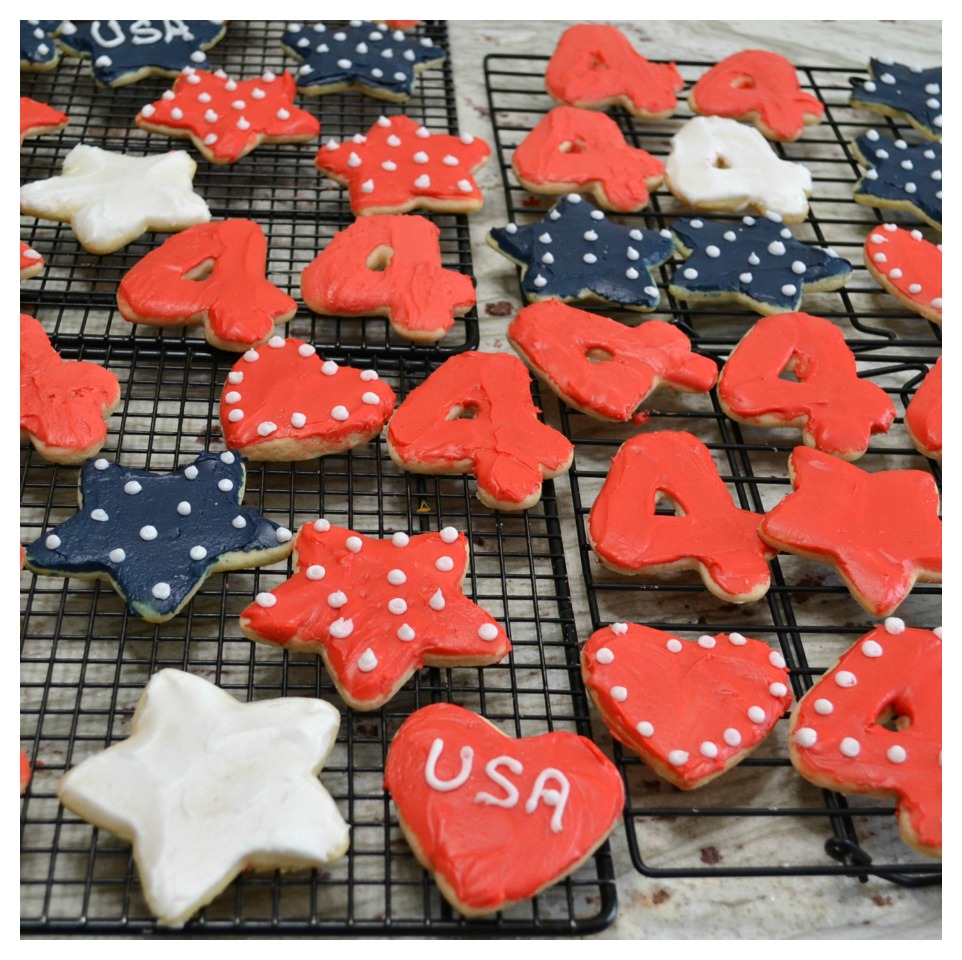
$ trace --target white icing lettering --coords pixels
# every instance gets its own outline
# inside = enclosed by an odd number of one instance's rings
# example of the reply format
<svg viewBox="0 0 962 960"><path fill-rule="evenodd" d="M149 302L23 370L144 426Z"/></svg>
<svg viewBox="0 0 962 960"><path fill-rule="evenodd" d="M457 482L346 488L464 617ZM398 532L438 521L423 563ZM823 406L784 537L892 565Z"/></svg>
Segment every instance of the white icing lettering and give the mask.
<svg viewBox="0 0 962 960"><path fill-rule="evenodd" d="M525 808L529 814L535 811L540 800L546 805L554 808L550 823L551 830L556 833L560 832L563 828L562 821L563 812L570 792L570 785L564 774L553 768L545 768L539 775L535 783L530 796L526 803ZM544 788L548 779L554 779L560 786L560 790Z"/></svg>
<svg viewBox="0 0 962 960"><path fill-rule="evenodd" d="M164 43L169 44L173 38L181 37L185 41L191 41L195 38L191 33L183 20L163 20L165 29L164 36Z"/></svg>
<svg viewBox="0 0 962 960"><path fill-rule="evenodd" d="M489 761L485 767L485 772L489 778L505 791L506 796L502 798L497 797L485 791L478 792L473 800L477 803L498 806L507 809L513 808L519 800L519 791L515 785L499 772L498 767L505 766L515 775L523 773L523 766L519 761L509 756L499 756Z"/></svg>
<svg viewBox="0 0 962 960"><path fill-rule="evenodd" d="M125 42L125 37L119 23L115 20L102 21L98 20L94 20L91 25L91 36L95 43L99 46L107 48L113 48ZM104 24L113 32L113 36L109 39L103 36L101 32L101 25Z"/></svg>
<svg viewBox="0 0 962 960"><path fill-rule="evenodd" d="M162 32L157 28L150 26L151 20L137 20L131 25L130 30L132 41L135 45L152 44L158 42L162 37Z"/></svg>
<svg viewBox="0 0 962 960"><path fill-rule="evenodd" d="M430 787L441 792L448 792L456 789L464 783L470 775L473 763L473 749L469 746L462 747L460 752L461 766L459 773L453 778L448 780L442 780L437 776L436 769L437 761L444 748L444 741L440 738L436 738L432 744L425 769L425 779Z"/></svg>

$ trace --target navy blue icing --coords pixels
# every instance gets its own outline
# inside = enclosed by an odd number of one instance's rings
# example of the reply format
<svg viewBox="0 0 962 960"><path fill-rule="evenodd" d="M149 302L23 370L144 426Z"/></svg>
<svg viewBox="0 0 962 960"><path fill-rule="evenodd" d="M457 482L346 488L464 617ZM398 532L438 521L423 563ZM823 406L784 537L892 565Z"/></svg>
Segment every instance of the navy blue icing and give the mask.
<svg viewBox="0 0 962 960"><path fill-rule="evenodd" d="M858 154L868 168L855 186L854 193L856 197L876 198L890 203L907 204L914 208L921 218L940 228L942 223L941 157L942 145L936 142L910 146L903 140L892 140L871 129L867 134L856 139L855 146Z"/></svg>
<svg viewBox="0 0 962 960"><path fill-rule="evenodd" d="M291 23L282 38L283 45L304 62L297 72L297 85L307 88L348 84L370 89L383 90L399 96L411 96L417 66L445 59L445 51L435 46L429 38L410 38L400 31L392 31L383 24L367 21L353 20L349 25L329 28L320 22L311 26Z"/></svg>
<svg viewBox="0 0 962 960"><path fill-rule="evenodd" d="M109 576L134 612L157 621L172 616L198 589L224 555L237 552L252 553L252 565L258 562L257 552L276 550L291 539L291 532L262 517L256 509L241 507L247 464L241 456L228 452L220 454L206 453L170 474L126 468L101 458L88 460L81 471L81 511L47 532L27 549L26 561L30 568L59 575Z"/></svg>
<svg viewBox="0 0 962 960"><path fill-rule="evenodd" d="M212 46L224 35L225 27L223 20L94 20L77 26L64 45L78 54L90 57L95 80L102 85L111 85L148 67L155 73L176 74L186 67L208 69L207 58L204 50Z"/></svg>
<svg viewBox="0 0 962 960"><path fill-rule="evenodd" d="M20 20L21 64L36 67L51 67L56 64L60 56L60 50L53 36L65 21L59 20Z"/></svg>
<svg viewBox="0 0 962 960"><path fill-rule="evenodd" d="M489 241L494 248L520 265L522 269L522 288L531 299L574 301L595 297L609 303L642 310L654 310L659 304L659 292L654 270L672 255L674 247L670 232L625 226L610 221L603 212L577 194L569 194L551 209L541 221L525 226L511 225L490 230Z"/></svg>
<svg viewBox="0 0 962 960"><path fill-rule="evenodd" d="M907 118L919 129L928 133L935 139L941 139L942 111L942 66L931 68L912 67L889 60L873 58L868 65L872 80L854 82L851 98L852 105L870 108L884 108L884 113L890 110Z"/></svg>
<svg viewBox="0 0 962 960"><path fill-rule="evenodd" d="M684 265L676 270L670 282L671 292L683 300L688 296L729 296L734 299L747 299L766 307L766 312L797 311L802 298L804 285L849 275L852 271L851 263L828 250L807 245L795 239L789 228L778 219L745 217L739 225L697 218L676 220L671 227L685 249L693 251Z"/></svg>

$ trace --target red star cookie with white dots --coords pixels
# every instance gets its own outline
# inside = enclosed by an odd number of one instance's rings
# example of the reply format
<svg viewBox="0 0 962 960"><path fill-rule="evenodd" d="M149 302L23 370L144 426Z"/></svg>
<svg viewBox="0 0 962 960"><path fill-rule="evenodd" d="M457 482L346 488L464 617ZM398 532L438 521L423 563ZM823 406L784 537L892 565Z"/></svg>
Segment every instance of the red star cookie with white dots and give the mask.
<svg viewBox="0 0 962 960"><path fill-rule="evenodd" d="M189 137L209 162L220 164L234 163L263 143L291 143L309 140L320 134L320 123L313 115L292 105L297 86L294 77L286 71L278 76L267 70L262 76L246 80L235 80L222 71L191 70L177 77L171 90L166 91L161 99L144 106L136 117L136 123L144 130L178 138Z"/></svg>
<svg viewBox="0 0 962 960"><path fill-rule="evenodd" d="M381 116L365 135L356 134L352 139L339 144L333 139L318 151L315 162L319 170L348 189L352 211L358 216L383 213L405 213L415 208L454 213L468 213L480 209L483 203L482 192L472 176L490 157L490 147L483 141L468 134L457 136L432 132L405 115Z"/></svg>
<svg viewBox="0 0 962 960"><path fill-rule="evenodd" d="M249 639L320 654L343 699L356 710L374 710L385 704L420 667L482 666L499 662L512 648L507 635L488 613L464 596L461 586L468 560L467 538L450 526L431 533L409 536L398 531L391 539L370 538L320 519L302 526L295 541L295 574L273 591L258 594L254 602L240 615L241 628Z"/></svg>

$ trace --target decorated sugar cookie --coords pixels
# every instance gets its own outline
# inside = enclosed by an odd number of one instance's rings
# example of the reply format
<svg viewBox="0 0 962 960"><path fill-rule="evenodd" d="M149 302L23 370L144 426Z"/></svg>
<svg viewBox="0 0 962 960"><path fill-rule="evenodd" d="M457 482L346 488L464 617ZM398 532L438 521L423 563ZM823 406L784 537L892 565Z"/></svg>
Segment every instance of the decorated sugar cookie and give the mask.
<svg viewBox="0 0 962 960"><path fill-rule="evenodd" d="M883 389L871 381L859 378L855 356L846 344L841 330L829 320L803 313L786 313L760 319L736 346L722 370L718 386L719 403L726 414L737 421L765 426L801 426L805 444L847 460L855 460L866 452L871 435L887 432L895 418L895 406ZM796 380L782 379L785 372L793 373Z"/></svg>
<svg viewBox="0 0 962 960"><path fill-rule="evenodd" d="M170 238L147 254L126 273L118 288L117 301L121 313L129 322L170 326L203 322L207 341L223 350L242 351L263 343L274 333L275 323L287 323L296 314L297 302L266 279L267 245L262 228L252 220L235 219L196 225Z"/></svg>
<svg viewBox="0 0 962 960"><path fill-rule="evenodd" d="M244 703L202 678L167 668L152 676L137 704L129 738L87 758L68 771L57 787L62 804L84 819L131 841L140 883L149 908L165 926L179 926L213 900L243 871L322 867L343 855L349 846L349 828L318 776L334 746L340 721L339 711L325 701L301 696Z"/></svg>
<svg viewBox="0 0 962 960"><path fill-rule="evenodd" d="M666 780L685 790L702 786L743 760L765 739L793 701L784 657L764 643L735 633L700 636L696 641L682 640L670 633L637 624L617 623L594 632L580 654L585 685L612 734Z"/></svg>
<svg viewBox="0 0 962 960"><path fill-rule="evenodd" d="M287 52L303 62L298 71L298 85L305 93L326 94L356 89L370 96L400 102L411 96L417 74L442 63L446 57L445 51L435 46L429 37L409 38L399 29L392 32L386 24L352 19L347 26L329 28L320 22L310 25L291 22L281 41Z"/></svg>
<svg viewBox="0 0 962 960"><path fill-rule="evenodd" d="M750 121L769 140L796 141L807 126L817 124L824 117L825 107L817 97L801 90L795 69L789 60L779 54L763 50L744 50L727 57L708 70L690 90L688 100L693 113Z"/></svg>
<svg viewBox="0 0 962 960"><path fill-rule="evenodd" d="M485 719L454 704L438 703L419 709L404 722L392 741L385 768L385 784L397 810L400 826L420 863L433 874L442 895L462 914L470 917L491 914L533 896L572 873L602 844L621 815L625 789L616 768L589 739L565 731L517 739L509 738Z"/></svg>
<svg viewBox="0 0 962 960"><path fill-rule="evenodd" d="M693 354L689 340L678 328L662 321L652 320L633 328L598 314L576 309L554 300L524 307L509 325L507 335L512 346L530 368L536 371L567 404L589 415L605 420L628 421L648 395L660 386L682 391L707 393L714 384L717 374L716 363L709 358Z"/></svg>
<svg viewBox="0 0 962 960"><path fill-rule="evenodd" d="M24 139L36 137L62 129L69 121L69 117L64 113L46 104L27 97L20 97L20 141L22 146Z"/></svg>
<svg viewBox="0 0 962 960"><path fill-rule="evenodd" d="M189 137L208 161L220 164L234 163L263 143L291 143L309 141L320 133L320 123L313 115L294 106L295 80L287 71L277 75L269 71L254 79L236 80L221 71L190 70L177 77L171 90L166 91L161 99L142 107L136 118L137 125L148 131L174 137Z"/></svg>
<svg viewBox="0 0 962 960"><path fill-rule="evenodd" d="M942 140L942 66L925 69L919 66L909 66L896 62L889 58L871 58L868 69L871 79L854 83L850 101L853 106L887 116L905 119L920 133L929 140Z"/></svg>
<svg viewBox="0 0 962 960"><path fill-rule="evenodd" d="M416 536L398 532L388 539L369 538L321 519L300 528L295 541L295 574L270 592L261 593L241 615L241 629L250 639L321 655L343 699L354 709L371 710L381 707L422 667L482 666L500 662L512 647L504 629L484 610L464 596L462 586L468 558L467 538L452 527Z"/></svg>
<svg viewBox="0 0 962 960"><path fill-rule="evenodd" d="M625 442L613 459L612 466L588 517L588 533L592 548L606 567L626 575L658 575L691 569L698 571L706 588L720 598L736 604L760 599L770 587L768 559L776 554L757 534L760 515L736 507L718 472L708 448L689 432L665 431L638 435ZM659 498L666 498L680 508L675 515L656 514Z"/></svg>
<svg viewBox="0 0 962 960"><path fill-rule="evenodd" d="M70 21L54 20L20 20L20 70L46 71L55 68L61 58L61 50L55 38L61 31L65 34L74 28Z"/></svg>
<svg viewBox="0 0 962 960"><path fill-rule="evenodd" d="M97 254L112 253L148 231L175 232L195 224L210 221L210 212L206 203L191 187L197 164L183 151L149 156L132 156L80 143L65 158L60 176L28 183L20 189L20 212L41 218L70 223L78 240L87 251Z"/></svg>
<svg viewBox="0 0 962 960"><path fill-rule="evenodd" d="M677 109L677 93L684 88L684 81L674 63L661 64L651 62L635 50L623 32L615 26L601 23L580 23L567 28L562 35L546 69L545 83L548 94L558 103L583 108L602 110L619 105L640 119L665 119Z"/></svg>
<svg viewBox="0 0 962 960"><path fill-rule="evenodd" d="M644 312L656 309L660 299L656 269L672 256L673 246L670 231L625 226L609 220L606 214L575 192L560 201L540 220L528 225L510 224L490 231L487 238L489 245L519 265L522 271L521 284L526 297L531 301L558 300L568 303L601 303Z"/></svg>
<svg viewBox="0 0 962 960"><path fill-rule="evenodd" d="M319 170L348 189L352 211L358 216L383 213L404 213L414 209L465 213L480 209L484 199L472 175L489 159L491 149L485 142L468 134L457 136L432 132L405 115L378 118L366 135L359 134L340 144L332 139L318 151L315 162Z"/></svg>
<svg viewBox="0 0 962 960"><path fill-rule="evenodd" d="M44 268L45 264L41 254L35 250L22 240L20 243L20 277L21 281L38 275Z"/></svg>
<svg viewBox="0 0 962 960"><path fill-rule="evenodd" d="M906 409L905 420L906 429L915 447L925 456L941 462L942 456L942 360L941 356L925 377Z"/></svg>
<svg viewBox="0 0 962 960"><path fill-rule="evenodd" d="M917 582L942 582L942 538L938 490L931 474L918 470L887 470L869 473L838 458L800 446L790 456L789 467L794 490L762 518L758 533L770 546L833 567L862 608L878 618L892 614Z"/></svg>
<svg viewBox="0 0 962 960"><path fill-rule="evenodd" d="M648 204L649 191L662 184L665 164L644 150L629 145L616 122L605 114L575 107L561 106L551 110L515 149L512 162L521 186L534 193L557 195L573 192L591 194L599 206L606 210L625 213L638 211Z"/></svg>
<svg viewBox="0 0 962 960"><path fill-rule="evenodd" d="M867 268L880 285L910 309L932 322L942 324L942 246L933 244L924 239L920 231L902 229L893 224L885 224L872 230L866 239L864 250L864 261Z"/></svg>
<svg viewBox="0 0 962 960"><path fill-rule="evenodd" d="M80 477L80 511L47 532L27 549L26 565L35 572L56 576L106 580L120 593L134 613L155 624L171 619L186 605L211 573L269 564L285 558L291 552L291 531L263 518L257 510L242 506L247 469L244 460L229 451L219 454L203 453L188 465L168 474L128 468L101 458L87 461Z"/></svg>
<svg viewBox="0 0 962 960"><path fill-rule="evenodd" d="M808 197L812 191L811 172L801 164L779 159L761 133L734 120L713 116L692 118L673 136L665 173L667 186L678 199L694 209L737 212L751 209L764 215L775 213L788 223L804 221L808 211Z"/></svg>
<svg viewBox="0 0 962 960"><path fill-rule="evenodd" d="M457 474L472 473L477 477L477 497L490 508L512 511L528 509L540 500L544 480L565 473L573 460L573 445L559 432L538 419L539 411L531 401L530 376L522 362L510 354L467 352L449 358L406 396L388 425L387 443L391 459L402 469L417 473Z"/></svg>
<svg viewBox="0 0 962 960"><path fill-rule="evenodd" d="M353 448L378 435L394 409L395 394L372 369L360 369L322 360L312 345L293 338L272 337L264 347L246 352L231 369L220 400L220 421L225 444L254 460L285 461L309 459Z"/></svg>
<svg viewBox="0 0 962 960"><path fill-rule="evenodd" d="M20 314L20 428L22 441L29 440L44 459L60 464L78 464L100 451L106 439L108 419L120 403L120 387L116 376L102 366L86 361L64 361L51 344L40 322L28 315Z"/></svg>
<svg viewBox="0 0 962 960"><path fill-rule="evenodd" d="M901 839L926 856L941 857L942 840L942 630L909 629L901 619L892 616L853 645L799 702L791 716L789 740L790 759L800 775L822 788L882 798L894 798Z"/></svg>
<svg viewBox="0 0 962 960"><path fill-rule="evenodd" d="M358 219L334 236L330 242L303 271L301 281L303 299L309 308L318 313L340 316L385 315L398 335L410 340L431 342L440 339L453 327L455 318L466 314L477 300L470 277L442 266L439 227L423 217L412 215L377 215Z"/></svg>

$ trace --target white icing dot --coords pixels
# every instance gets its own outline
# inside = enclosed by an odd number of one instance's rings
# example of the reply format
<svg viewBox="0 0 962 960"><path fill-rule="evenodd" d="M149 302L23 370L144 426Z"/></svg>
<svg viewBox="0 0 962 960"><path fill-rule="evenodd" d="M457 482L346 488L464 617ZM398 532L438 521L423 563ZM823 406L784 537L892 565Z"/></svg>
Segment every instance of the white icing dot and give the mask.
<svg viewBox="0 0 962 960"><path fill-rule="evenodd" d="M190 549L189 554L192 560L199 561L205 559L207 555L207 549L200 545L195 545Z"/></svg>
<svg viewBox="0 0 962 960"><path fill-rule="evenodd" d="M331 411L331 416L334 420L341 421L346 421L350 415L346 407L342 405L336 405Z"/></svg>
<svg viewBox="0 0 962 960"><path fill-rule="evenodd" d="M716 642L715 638L708 635L703 635L698 638L697 642L699 646L705 649L711 649L716 646Z"/></svg>
<svg viewBox="0 0 962 960"><path fill-rule="evenodd" d="M890 85L895 83L895 79L893 75L889 73L884 73L878 78L884 83Z"/></svg>
<svg viewBox="0 0 962 960"><path fill-rule="evenodd" d="M683 275L685 278L690 280L698 278L698 271L695 269L690 267L683 270Z"/></svg>
<svg viewBox="0 0 962 960"><path fill-rule="evenodd" d="M447 556L442 556L436 560L435 565L438 570L442 572L448 572L452 570L454 566L454 562L452 558Z"/></svg>
<svg viewBox="0 0 962 960"><path fill-rule="evenodd" d="M321 565L317 564L309 565L305 571L307 579L315 581L323 579L326 574L326 569Z"/></svg>
<svg viewBox="0 0 962 960"><path fill-rule="evenodd" d="M638 270L633 267L629 267L626 271L625 274L628 279L634 280L638 279L640 275Z"/></svg>
<svg viewBox="0 0 962 960"><path fill-rule="evenodd" d="M306 415L301 412L294 412L291 416L290 421L291 425L296 428L301 428L305 426L307 421Z"/></svg>
<svg viewBox="0 0 962 960"><path fill-rule="evenodd" d="M230 492L234 487L234 483L229 479L225 478L218 481L218 489L222 492Z"/></svg>
<svg viewBox="0 0 962 960"><path fill-rule="evenodd" d="M233 371L228 374L228 382L232 384L239 384L243 381L244 377L243 372L239 371Z"/></svg>
<svg viewBox="0 0 962 960"><path fill-rule="evenodd" d="M425 164L429 162L429 158L427 154L423 151L418 151L413 155L413 159L415 163L421 164Z"/></svg>
<svg viewBox="0 0 962 960"><path fill-rule="evenodd" d="M611 632L616 635L625 635L628 631L628 627L627 623L621 622L616 622L611 625Z"/></svg>
<svg viewBox="0 0 962 960"><path fill-rule="evenodd" d="M913 164L911 160L906 159L901 162L900 166L904 169L909 170L913 169Z"/></svg>
<svg viewBox="0 0 962 960"><path fill-rule="evenodd" d="M54 550L60 547L62 542L58 535L53 534L49 534L45 540L45 547L49 550Z"/></svg>
<svg viewBox="0 0 962 960"><path fill-rule="evenodd" d="M397 164L390 160L382 162L381 166L385 171L389 172L393 172L397 170Z"/></svg>
<svg viewBox="0 0 962 960"><path fill-rule="evenodd" d="M232 451L225 451L220 454L219 459L225 464L230 465L234 463L236 458Z"/></svg>
<svg viewBox="0 0 962 960"><path fill-rule="evenodd" d="M244 529L247 525L247 521L242 515L238 515L233 518L232 522L232 526L237 529Z"/></svg>
<svg viewBox="0 0 962 960"><path fill-rule="evenodd" d="M589 242L595 242L598 238L598 234L593 230L589 230L583 233L584 239Z"/></svg>
<svg viewBox="0 0 962 960"><path fill-rule="evenodd" d="M316 532L327 532L331 529L331 525L329 521L323 518L319 518L318 520L314 521L313 526Z"/></svg>
<svg viewBox="0 0 962 960"><path fill-rule="evenodd" d="M757 724L762 723L766 720L766 712L760 706L754 705L748 709L747 713L748 719Z"/></svg>
<svg viewBox="0 0 962 960"><path fill-rule="evenodd" d="M859 742L855 739L850 737L846 737L841 740L839 747L841 753L846 757L853 758L859 755L861 747Z"/></svg>
<svg viewBox="0 0 962 960"><path fill-rule="evenodd" d="M444 609L446 605L446 602L439 587L429 600L429 606L436 611L440 611Z"/></svg>
<svg viewBox="0 0 962 960"><path fill-rule="evenodd" d="M612 699L618 702L624 702L628 696L628 692L626 688L622 686L616 685L611 688L610 692Z"/></svg>
<svg viewBox="0 0 962 960"><path fill-rule="evenodd" d="M163 582L159 582L152 585L151 592L153 597L159 600L165 600L169 598L171 594L171 588L169 583Z"/></svg>
<svg viewBox="0 0 962 960"><path fill-rule="evenodd" d="M770 651L768 659L772 666L781 669L786 667L786 662L783 656L777 651Z"/></svg>
<svg viewBox="0 0 962 960"><path fill-rule="evenodd" d="M542 275L538 274L534 279L534 285L538 287L544 287L548 282Z"/></svg>
<svg viewBox="0 0 962 960"><path fill-rule="evenodd" d="M785 245L780 241L773 241L768 246L768 252L773 255L778 256L784 255L786 251Z"/></svg>
<svg viewBox="0 0 962 960"><path fill-rule="evenodd" d="M866 134L866 138L871 141L878 141L880 136L878 131L874 129L870 129Z"/></svg>
<svg viewBox="0 0 962 960"><path fill-rule="evenodd" d="M259 358L259 354L255 349L250 349L244 353L242 358L247 362L251 363L256 362Z"/></svg>
<svg viewBox="0 0 962 960"><path fill-rule="evenodd" d="M142 486L137 480L131 480L124 484L124 492L129 495L134 495L139 494L142 490Z"/></svg>
<svg viewBox="0 0 962 960"><path fill-rule="evenodd" d="M452 526L446 526L439 531L439 534L443 542L450 544L456 541L459 535L457 529Z"/></svg>
<svg viewBox="0 0 962 960"><path fill-rule="evenodd" d="M873 261L877 263L883 263L887 262L887 257L884 253L880 252L872 256Z"/></svg>
<svg viewBox="0 0 962 960"><path fill-rule="evenodd" d="M234 408L228 415L228 420L231 422L237 422L243 419L245 415L243 410L239 408Z"/></svg>
<svg viewBox="0 0 962 960"><path fill-rule="evenodd" d="M934 309L941 310L942 308L942 298L933 298L931 301L931 305Z"/></svg>
<svg viewBox="0 0 962 960"><path fill-rule="evenodd" d="M190 515L192 509L191 504L187 501L182 501L178 503L176 509L178 514L182 516L186 516Z"/></svg>
<svg viewBox="0 0 962 960"><path fill-rule="evenodd" d="M796 260L792 263L791 267L793 272L797 275L801 275L805 273L807 268L805 264L801 261Z"/></svg>
<svg viewBox="0 0 962 960"><path fill-rule="evenodd" d="M553 264L555 259L552 253L550 251L544 253L541 258L541 262L548 265Z"/></svg>
<svg viewBox="0 0 962 960"><path fill-rule="evenodd" d="M799 746L807 748L814 746L818 738L817 732L812 727L800 727L794 732L793 739Z"/></svg>
<svg viewBox="0 0 962 960"><path fill-rule="evenodd" d="M404 584L407 580L406 574L402 570L395 568L388 572L387 579L389 583L396 586Z"/></svg>
<svg viewBox="0 0 962 960"><path fill-rule="evenodd" d="M516 234L518 229L517 224L512 222L507 224L504 229L508 234Z"/></svg>
<svg viewBox="0 0 962 960"><path fill-rule="evenodd" d="M878 89L875 83L871 81L866 81L863 85L863 87L866 92L873 93Z"/></svg>
<svg viewBox="0 0 962 960"><path fill-rule="evenodd" d="M242 396L239 392L235 391L229 391L224 397L224 402L229 405L235 404L241 400Z"/></svg>
<svg viewBox="0 0 962 960"><path fill-rule="evenodd" d="M906 193L913 194L918 190L915 183L910 182L905 184L904 189Z"/></svg>
<svg viewBox="0 0 962 960"><path fill-rule="evenodd" d="M389 146L396 147L401 145L401 139L393 134L388 137L386 142Z"/></svg>
<svg viewBox="0 0 962 960"><path fill-rule="evenodd" d="M689 226L695 229L699 229L703 227L703 221L700 219L693 219L689 221Z"/></svg>
<svg viewBox="0 0 962 960"><path fill-rule="evenodd" d="M590 216L592 219L599 220L604 219L604 212L598 209L591 211ZM641 231L636 229L630 231L629 235L634 239L641 239Z"/></svg>
<svg viewBox="0 0 962 960"><path fill-rule="evenodd" d="M328 595L327 602L332 608L337 609L345 605L348 601L346 594L342 591L336 591Z"/></svg>
<svg viewBox="0 0 962 960"><path fill-rule="evenodd" d="M378 661L376 656L371 648L367 648L359 658L357 662L358 669L363 672L371 672L377 667Z"/></svg>
<svg viewBox="0 0 962 960"><path fill-rule="evenodd" d="M744 283L751 283L753 279L753 274L749 272L744 272L739 275L739 280Z"/></svg>
<svg viewBox="0 0 962 960"><path fill-rule="evenodd" d="M721 253L720 248L714 245L710 245L705 248L705 254L711 258L716 258L720 257Z"/></svg>
<svg viewBox="0 0 962 960"><path fill-rule="evenodd" d="M894 268L890 271L889 276L894 279L900 279L903 275L901 268Z"/></svg>
<svg viewBox="0 0 962 960"><path fill-rule="evenodd" d="M887 633L894 635L902 634L906 628L905 622L901 618L895 617L888 617L884 622L884 627Z"/></svg>
<svg viewBox="0 0 962 960"><path fill-rule="evenodd" d="M322 374L329 376L334 376L339 370L337 363L329 359L322 364L321 369Z"/></svg>
<svg viewBox="0 0 962 960"><path fill-rule="evenodd" d="M733 645L740 646L747 644L747 639L741 634L736 632L732 632L729 636L729 640Z"/></svg>
<svg viewBox="0 0 962 960"><path fill-rule="evenodd" d="M487 642L491 642L498 638L500 632L496 624L492 623L485 623L480 626L478 630L478 635L481 640Z"/></svg>
<svg viewBox="0 0 962 960"><path fill-rule="evenodd" d="M110 551L109 556L110 561L114 563L122 563L126 558L125 551L121 548L116 548Z"/></svg>
<svg viewBox="0 0 962 960"><path fill-rule="evenodd" d="M741 745L742 739L740 732L736 728L728 727L723 733L723 738L726 744L733 747Z"/></svg>
<svg viewBox="0 0 962 960"><path fill-rule="evenodd" d="M600 647L595 656L598 663L605 665L610 664L615 659L613 653L609 647Z"/></svg>
<svg viewBox="0 0 962 960"><path fill-rule="evenodd" d="M409 537L405 532L397 531L392 536L392 542L395 547L406 547L409 542Z"/></svg>
<svg viewBox="0 0 962 960"><path fill-rule="evenodd" d="M866 640L861 645L861 651L866 657L875 658L882 656L883 652L884 652L882 646L873 640Z"/></svg>
<svg viewBox="0 0 962 960"><path fill-rule="evenodd" d="M361 538L356 536L350 536L345 541L345 545L346 549L353 553L358 553L361 551L363 544Z"/></svg>
<svg viewBox="0 0 962 960"><path fill-rule="evenodd" d="M210 133L204 137L203 142L206 145L211 145L218 141L218 135L214 133Z"/></svg>
<svg viewBox="0 0 962 960"><path fill-rule="evenodd" d="M292 532L287 528L279 525L274 532L275 538L278 542L283 543L289 542L293 536Z"/></svg>
<svg viewBox="0 0 962 960"><path fill-rule="evenodd" d="M836 672L834 679L837 686L844 688L849 688L855 686L857 682L857 679L855 675L849 671L843 671L845 670Z"/></svg>
<svg viewBox="0 0 962 960"><path fill-rule="evenodd" d="M267 592L261 592L256 595L255 600L258 605L265 608L273 607L277 602L277 598L273 593Z"/></svg>
<svg viewBox="0 0 962 960"><path fill-rule="evenodd" d="M358 167L362 165L362 159L354 152L350 152L348 159L348 166L354 168Z"/></svg>
<svg viewBox="0 0 962 960"><path fill-rule="evenodd" d="M185 468L184 473L185 478L189 480L193 480L197 478L199 474L197 467L193 465L190 465Z"/></svg>
<svg viewBox="0 0 962 960"><path fill-rule="evenodd" d="M419 189L426 189L431 186L431 182L430 178L427 174L423 174L414 179L414 186Z"/></svg>
<svg viewBox="0 0 962 960"><path fill-rule="evenodd" d="M366 392L362 394L361 400L365 405L379 405L380 399L376 393L372 392Z"/></svg>
<svg viewBox="0 0 962 960"><path fill-rule="evenodd" d="M907 758L907 753L905 749L899 745L893 745L887 750L886 755L889 761L893 763L900 764L904 762Z"/></svg>
<svg viewBox="0 0 962 960"><path fill-rule="evenodd" d="M371 193L375 190L374 182L371 178L362 183L360 188L363 193Z"/></svg>
<svg viewBox="0 0 962 960"><path fill-rule="evenodd" d="M654 733L654 727L649 721L641 721L636 725L636 729L639 734L644 737L651 737Z"/></svg>
<svg viewBox="0 0 962 960"><path fill-rule="evenodd" d="M360 380L365 381L365 382L378 380L379 377L376 371L369 369L361 370L360 376Z"/></svg>
<svg viewBox="0 0 962 960"><path fill-rule="evenodd" d="M409 642L415 639L416 634L413 628L406 623L404 623L396 632L398 639L404 642Z"/></svg>
<svg viewBox="0 0 962 960"><path fill-rule="evenodd" d="M688 761L689 757L688 751L680 750L673 750L669 752L667 758L670 763L675 766L682 766Z"/></svg>
<svg viewBox="0 0 962 960"><path fill-rule="evenodd" d="M353 632L354 626L352 619L337 618L329 627L329 634L336 639L345 639Z"/></svg>
<svg viewBox="0 0 962 960"><path fill-rule="evenodd" d="M669 652L676 653L680 652L682 650L683 646L682 642L675 638L671 638L666 642L666 647Z"/></svg>
<svg viewBox="0 0 962 960"><path fill-rule="evenodd" d="M93 520L100 522L105 522L109 521L109 517L106 511L101 508L95 508L90 515Z"/></svg>
<svg viewBox="0 0 962 960"><path fill-rule="evenodd" d="M390 600L387 605L389 612L395 615L402 615L407 611L408 606L405 600L399 597L395 597Z"/></svg>
<svg viewBox="0 0 962 960"><path fill-rule="evenodd" d="M146 104L141 108L141 112L142 116L150 118L156 111L156 108L151 104Z"/></svg>
<svg viewBox="0 0 962 960"><path fill-rule="evenodd" d="M754 266L760 265L760 259L756 253L751 252L748 258L748 263Z"/></svg>
<svg viewBox="0 0 962 960"><path fill-rule="evenodd" d="M146 541L151 541L157 538L158 532L154 526L146 525L139 530L139 536Z"/></svg>
<svg viewBox="0 0 962 960"><path fill-rule="evenodd" d="M699 751L705 758L713 759L717 757L719 752L717 745L711 741L705 741L700 744Z"/></svg>
<svg viewBox="0 0 962 960"><path fill-rule="evenodd" d="M786 685L780 682L774 682L769 687L769 692L773 697L780 698L785 697L788 691Z"/></svg>
<svg viewBox="0 0 962 960"><path fill-rule="evenodd" d="M338 67L343 70L351 69L352 64L351 60L344 58L342 58L336 61ZM335 34L335 39L337 36Z"/></svg>

